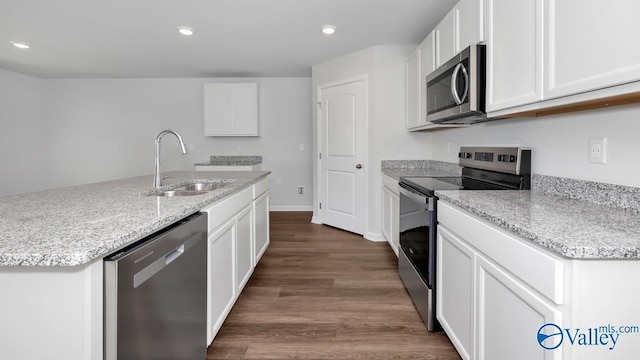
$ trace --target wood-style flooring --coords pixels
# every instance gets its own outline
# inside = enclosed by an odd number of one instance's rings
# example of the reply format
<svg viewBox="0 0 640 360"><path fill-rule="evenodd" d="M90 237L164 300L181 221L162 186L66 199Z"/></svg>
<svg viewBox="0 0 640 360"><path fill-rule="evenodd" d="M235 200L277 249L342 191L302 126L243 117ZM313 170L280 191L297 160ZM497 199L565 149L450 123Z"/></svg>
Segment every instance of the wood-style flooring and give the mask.
<svg viewBox="0 0 640 360"><path fill-rule="evenodd" d="M390 359L461 359L444 333L431 333L427 331L412 303L397 273L397 259L387 242L371 242L358 235L327 226L310 224L311 212L271 212L270 245L208 351L208 359Z"/></svg>

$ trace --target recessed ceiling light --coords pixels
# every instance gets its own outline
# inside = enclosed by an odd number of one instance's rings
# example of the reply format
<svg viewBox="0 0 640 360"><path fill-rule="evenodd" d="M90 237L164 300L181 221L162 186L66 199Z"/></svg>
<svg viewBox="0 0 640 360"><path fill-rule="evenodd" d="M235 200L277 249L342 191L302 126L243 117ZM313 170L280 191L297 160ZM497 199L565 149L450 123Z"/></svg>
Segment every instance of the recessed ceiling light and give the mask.
<svg viewBox="0 0 640 360"><path fill-rule="evenodd" d="M11 41L10 43L15 47L21 49L28 49L31 47L28 44L24 43Z"/></svg>
<svg viewBox="0 0 640 360"><path fill-rule="evenodd" d="M325 35L331 35L335 33L336 29L336 27L332 25L325 25L321 27L322 31Z"/></svg>
<svg viewBox="0 0 640 360"><path fill-rule="evenodd" d="M186 36L190 36L194 34L195 30L192 28L184 26L178 26L177 28L179 33Z"/></svg>

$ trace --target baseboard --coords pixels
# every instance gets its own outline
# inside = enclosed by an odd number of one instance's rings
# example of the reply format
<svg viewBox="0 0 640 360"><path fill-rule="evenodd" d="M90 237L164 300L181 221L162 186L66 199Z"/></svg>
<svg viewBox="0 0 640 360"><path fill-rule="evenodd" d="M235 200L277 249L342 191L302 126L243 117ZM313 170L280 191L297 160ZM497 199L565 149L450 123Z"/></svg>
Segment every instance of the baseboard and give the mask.
<svg viewBox="0 0 640 360"><path fill-rule="evenodd" d="M365 239L376 242L387 242L382 233L375 233L367 232L364 236Z"/></svg>
<svg viewBox="0 0 640 360"><path fill-rule="evenodd" d="M293 212L294 211L313 211L313 206L270 206L269 210L272 211L281 211L285 212L289 211Z"/></svg>
<svg viewBox="0 0 640 360"><path fill-rule="evenodd" d="M316 224L321 224L321 223L318 216L313 216L311 220L311 223Z"/></svg>

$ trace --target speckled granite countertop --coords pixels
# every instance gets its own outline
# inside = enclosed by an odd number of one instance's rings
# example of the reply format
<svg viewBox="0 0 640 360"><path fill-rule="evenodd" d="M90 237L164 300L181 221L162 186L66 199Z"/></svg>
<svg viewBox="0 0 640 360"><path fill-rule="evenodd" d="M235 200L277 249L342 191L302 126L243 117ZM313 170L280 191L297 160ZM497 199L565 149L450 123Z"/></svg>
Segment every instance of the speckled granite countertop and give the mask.
<svg viewBox="0 0 640 360"><path fill-rule="evenodd" d="M236 171L230 172L170 172L164 174L172 177L165 180L165 189L172 189L195 181L229 181L229 185L202 195L179 197L168 197L146 196L152 189L152 175L4 197L0 197L0 266L69 266L80 265L102 257L200 210L210 204L242 189L267 176L269 171Z"/></svg>
<svg viewBox="0 0 640 360"><path fill-rule="evenodd" d="M209 163L196 163L195 166L248 166L262 164L262 156L215 156L211 155Z"/></svg>
<svg viewBox="0 0 640 360"><path fill-rule="evenodd" d="M582 259L640 259L640 215L635 212L597 204L583 200L571 199L539 191L467 191L436 191L436 195L443 201L448 202L468 211L491 223L545 247L567 258Z"/></svg>
<svg viewBox="0 0 640 360"><path fill-rule="evenodd" d="M391 177L398 181L401 176L431 177L452 177L461 176L461 168L458 164L429 160L383 160L381 163L381 167L382 173Z"/></svg>

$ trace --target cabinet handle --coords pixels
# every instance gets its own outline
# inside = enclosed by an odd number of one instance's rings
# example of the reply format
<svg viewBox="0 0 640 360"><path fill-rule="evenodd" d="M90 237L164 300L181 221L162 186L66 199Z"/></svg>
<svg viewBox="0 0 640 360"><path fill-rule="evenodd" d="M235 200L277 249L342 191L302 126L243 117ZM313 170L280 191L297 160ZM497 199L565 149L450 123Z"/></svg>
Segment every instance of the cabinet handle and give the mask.
<svg viewBox="0 0 640 360"><path fill-rule="evenodd" d="M362 167L362 164L358 164L354 167L356 167L356 169L362 169L363 165Z"/></svg>

